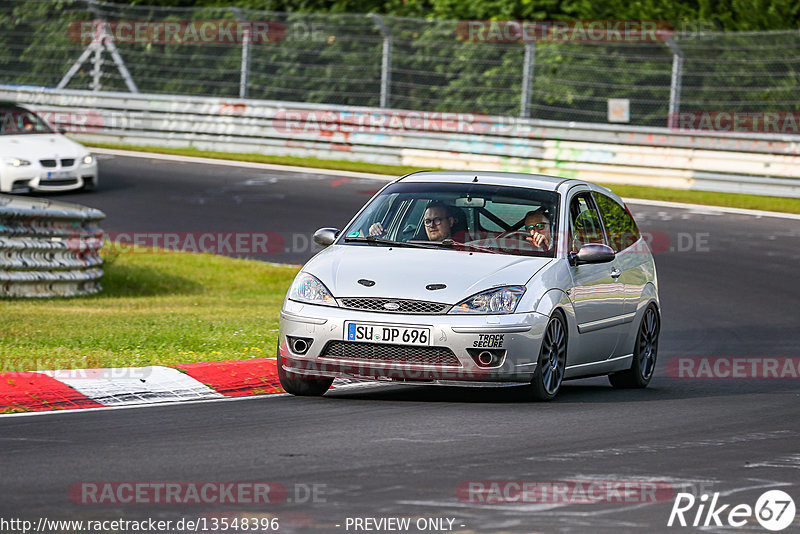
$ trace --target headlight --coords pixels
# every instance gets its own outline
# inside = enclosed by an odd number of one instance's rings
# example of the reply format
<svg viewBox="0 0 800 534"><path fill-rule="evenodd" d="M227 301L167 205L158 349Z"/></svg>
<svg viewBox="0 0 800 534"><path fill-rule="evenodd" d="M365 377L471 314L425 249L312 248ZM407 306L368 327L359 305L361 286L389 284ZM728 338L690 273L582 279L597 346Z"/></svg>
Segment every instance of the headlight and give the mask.
<svg viewBox="0 0 800 534"><path fill-rule="evenodd" d="M300 273L294 281L289 290L288 298L295 301L332 306L337 306L334 298L324 284L315 277L307 273Z"/></svg>
<svg viewBox="0 0 800 534"><path fill-rule="evenodd" d="M488 314L509 314L514 312L525 291L525 286L504 286L481 292L472 296L456 305L449 313Z"/></svg>
<svg viewBox="0 0 800 534"><path fill-rule="evenodd" d="M94 159L92 155L90 154L86 154L82 159L83 164L87 165L91 165L94 161Z"/></svg>
<svg viewBox="0 0 800 534"><path fill-rule="evenodd" d="M15 167L19 167L32 165L31 164L31 162L23 159L17 158L12 158L8 160L7 161L8 165Z"/></svg>

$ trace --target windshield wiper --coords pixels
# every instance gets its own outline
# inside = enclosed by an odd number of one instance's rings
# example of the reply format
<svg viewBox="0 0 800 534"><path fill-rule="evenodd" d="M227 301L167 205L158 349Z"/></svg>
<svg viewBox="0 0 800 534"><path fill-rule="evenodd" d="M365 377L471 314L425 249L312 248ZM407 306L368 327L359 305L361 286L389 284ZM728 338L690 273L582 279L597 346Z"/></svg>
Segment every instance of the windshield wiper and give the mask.
<svg viewBox="0 0 800 534"><path fill-rule="evenodd" d="M397 241L376 236L359 236L345 237L344 242L364 242L372 244L379 244L415 248L438 248L435 246L412 242L407 242Z"/></svg>
<svg viewBox="0 0 800 534"><path fill-rule="evenodd" d="M454 240L450 238L446 238L440 242L441 246L451 247L455 246L473 250L483 252L494 254L500 253L496 250L484 247L477 245L460 242Z"/></svg>

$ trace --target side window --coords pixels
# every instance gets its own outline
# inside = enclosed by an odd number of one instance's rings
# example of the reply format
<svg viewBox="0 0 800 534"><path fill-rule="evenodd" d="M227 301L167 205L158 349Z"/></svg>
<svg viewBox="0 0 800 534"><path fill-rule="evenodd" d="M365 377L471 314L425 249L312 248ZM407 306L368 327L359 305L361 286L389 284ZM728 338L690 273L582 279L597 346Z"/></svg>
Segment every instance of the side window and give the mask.
<svg viewBox="0 0 800 534"><path fill-rule="evenodd" d="M393 238L401 240L426 239L422 225L422 218L429 200L427 199L413 199L411 204L407 209L399 228L399 232Z"/></svg>
<svg viewBox="0 0 800 534"><path fill-rule="evenodd" d="M598 193L594 193L595 199L598 205L609 236L610 245L617 253L631 246L638 240L640 236L638 228L633 218L628 211L611 198L605 195Z"/></svg>
<svg viewBox="0 0 800 534"><path fill-rule="evenodd" d="M581 193L572 199L570 206L570 251L574 252L578 252L583 245L590 243L605 243L603 231L599 215L596 209L589 193Z"/></svg>

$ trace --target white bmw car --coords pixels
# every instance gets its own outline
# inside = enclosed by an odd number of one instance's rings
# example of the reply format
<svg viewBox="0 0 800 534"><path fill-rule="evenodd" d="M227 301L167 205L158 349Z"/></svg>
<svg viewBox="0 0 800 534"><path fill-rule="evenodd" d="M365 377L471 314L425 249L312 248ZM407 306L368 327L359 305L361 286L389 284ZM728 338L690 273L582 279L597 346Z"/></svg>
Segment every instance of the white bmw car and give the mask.
<svg viewBox="0 0 800 534"><path fill-rule="evenodd" d="M55 131L43 120L32 111L15 104L0 103L0 192L13 193L22 193L34 191L51 192L80 189L91 190L97 186L99 177L96 159L86 148Z"/></svg>
<svg viewBox="0 0 800 534"><path fill-rule="evenodd" d="M323 395L336 377L454 385L524 385L536 400L554 399L563 380L608 374L613 387L647 387L655 368L660 328L660 308L655 264L647 244L624 202L607 188L581 181L548 176L494 172L419 172L402 177L380 190L342 231L326 227L315 234L315 240L326 248L309 261L294 279L282 307L278 346L278 372L283 389L296 395Z"/></svg>

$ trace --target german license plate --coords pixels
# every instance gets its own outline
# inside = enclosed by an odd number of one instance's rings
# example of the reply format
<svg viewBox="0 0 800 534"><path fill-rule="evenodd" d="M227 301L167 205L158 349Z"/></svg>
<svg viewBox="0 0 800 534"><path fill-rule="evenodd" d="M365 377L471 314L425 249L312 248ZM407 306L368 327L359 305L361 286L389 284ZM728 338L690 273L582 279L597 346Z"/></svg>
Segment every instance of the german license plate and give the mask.
<svg viewBox="0 0 800 534"><path fill-rule="evenodd" d="M45 176L45 179L56 179L75 178L76 176L74 172L70 171L48 171Z"/></svg>
<svg viewBox="0 0 800 534"><path fill-rule="evenodd" d="M430 329L422 327L410 327L398 325L389 325L368 323L352 322L345 322L345 336L348 341L356 341L399 344L416 345L420 345L425 346L430 345Z"/></svg>

